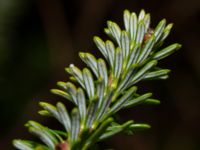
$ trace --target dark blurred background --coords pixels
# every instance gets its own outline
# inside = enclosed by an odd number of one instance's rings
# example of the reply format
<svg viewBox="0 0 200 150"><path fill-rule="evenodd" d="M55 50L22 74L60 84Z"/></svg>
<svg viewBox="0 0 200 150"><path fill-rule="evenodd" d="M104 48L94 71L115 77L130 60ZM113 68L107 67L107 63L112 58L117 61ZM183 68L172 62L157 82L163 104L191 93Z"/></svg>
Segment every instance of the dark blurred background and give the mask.
<svg viewBox="0 0 200 150"><path fill-rule="evenodd" d="M120 112L122 120L134 119L137 122L147 122L153 126L150 130L142 132L138 132L133 136L118 135L111 139L99 144L102 149L114 148L117 150L200 150L200 51L200 0L194 0L124 0L34 0L0 0L0 118L0 149L5 150L13 149L11 142L13 138L25 138L32 139L32 135L28 133L24 126L28 120L33 119L46 124L54 124L54 122L42 117L37 114L39 101L48 101L54 104L61 99L49 93L49 89L56 87L56 81L67 81L67 76L63 68L72 63L82 67L83 65L78 57L78 51L88 51L96 54L96 49L92 41L92 36L97 35L106 38L103 33L103 29L106 25L106 20L110 19L117 22L122 28L122 15L124 8L138 13L143 8L152 15L152 28L164 17L170 22L175 24L170 36L167 40L166 45L177 41L183 45L182 49L170 57L160 62L160 67L172 69L169 80L161 81L146 82L141 84L139 89L140 93L150 91L154 93L154 98L160 99L162 103L158 106L141 106Z"/></svg>

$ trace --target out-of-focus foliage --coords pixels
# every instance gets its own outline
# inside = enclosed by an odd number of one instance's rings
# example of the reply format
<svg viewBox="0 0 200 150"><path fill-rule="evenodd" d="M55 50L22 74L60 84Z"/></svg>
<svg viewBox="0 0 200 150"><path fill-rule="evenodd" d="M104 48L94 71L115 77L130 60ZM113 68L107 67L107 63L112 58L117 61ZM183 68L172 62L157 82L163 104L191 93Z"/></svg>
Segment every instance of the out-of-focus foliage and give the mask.
<svg viewBox="0 0 200 150"><path fill-rule="evenodd" d="M1 118L1 136L10 129L11 126L16 123L18 117L23 111L32 94L40 88L42 88L47 81L48 65L48 53L43 33L39 24L35 24L36 20L38 22L37 16L37 12L32 12L32 16L28 19L22 14L29 13L32 9L32 5L31 1L23 1L8 0L4 1L0 1L0 86L1 95L0 98L0 114L4 114Z"/></svg>

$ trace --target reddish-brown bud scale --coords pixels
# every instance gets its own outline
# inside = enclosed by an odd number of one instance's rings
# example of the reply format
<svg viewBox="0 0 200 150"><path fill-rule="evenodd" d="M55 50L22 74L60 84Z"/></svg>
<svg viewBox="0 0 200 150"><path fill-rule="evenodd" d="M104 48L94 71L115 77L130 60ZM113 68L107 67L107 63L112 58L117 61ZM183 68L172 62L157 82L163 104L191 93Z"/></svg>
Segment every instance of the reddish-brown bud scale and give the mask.
<svg viewBox="0 0 200 150"><path fill-rule="evenodd" d="M154 32L155 31L151 28L150 27L144 35L143 41L144 43L149 40Z"/></svg>
<svg viewBox="0 0 200 150"><path fill-rule="evenodd" d="M68 143L66 142L62 142L64 143L60 143L56 146L56 150L69 150L68 145Z"/></svg>

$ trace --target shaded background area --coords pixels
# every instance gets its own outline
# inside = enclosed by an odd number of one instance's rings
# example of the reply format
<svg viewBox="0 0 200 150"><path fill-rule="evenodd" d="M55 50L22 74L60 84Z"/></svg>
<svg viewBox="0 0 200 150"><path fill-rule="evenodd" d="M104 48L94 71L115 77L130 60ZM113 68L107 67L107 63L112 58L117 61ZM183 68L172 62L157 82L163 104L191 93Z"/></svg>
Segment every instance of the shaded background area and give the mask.
<svg viewBox="0 0 200 150"><path fill-rule="evenodd" d="M54 104L61 99L49 93L49 89L56 87L56 81L67 81L67 76L63 69L71 63L73 63L83 68L83 64L78 57L78 51L88 51L96 54L96 49L92 41L93 35L99 35L105 39L107 37L103 33L103 29L106 25L106 20L110 19L122 25L122 13L125 8L138 13L143 8L152 14L152 28L164 17L169 21L175 24L172 32L166 42L168 44L175 42L183 43L183 48L172 56L160 62L160 67L169 68L172 70L170 77L167 81L158 81L142 83L139 90L142 93L148 91L153 91L154 97L161 100L161 106L141 106L121 112L121 116L122 120L133 119L138 122L146 122L152 124L152 129L144 132L138 132L133 136L118 135L100 145L102 149L114 148L118 150L199 150L200 148L200 52L199 44L200 40L200 1L196 0L192 0L188 1L184 0L151 0L147 1L143 0L61 0L0 0L0 115L1 119L0 126L0 146L2 150L13 149L10 141L14 138L33 138L23 126L27 120L32 119L55 126L53 121L40 117L37 113L39 108L38 103L40 100L52 102Z"/></svg>

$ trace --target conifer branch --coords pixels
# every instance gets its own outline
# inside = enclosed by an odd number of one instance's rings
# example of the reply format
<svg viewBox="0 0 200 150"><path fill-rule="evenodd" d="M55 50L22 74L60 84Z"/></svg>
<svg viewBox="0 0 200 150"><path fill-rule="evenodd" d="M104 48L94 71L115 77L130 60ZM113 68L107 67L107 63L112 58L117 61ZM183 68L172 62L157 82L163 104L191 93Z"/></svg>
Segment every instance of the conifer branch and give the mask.
<svg viewBox="0 0 200 150"><path fill-rule="evenodd" d="M39 114L43 116L50 116L58 120L63 126L63 131L53 130L34 121L29 121L26 125L31 133L39 137L43 144L25 140L14 140L13 143L16 148L22 150L83 150L92 149L93 145L100 141L101 141L121 132L128 133L133 133L139 129L147 129L151 127L146 124L138 124L131 120L128 121L120 125L113 117L116 113L123 109L129 108L141 104L160 104L159 100L151 98L152 93L137 94L138 89L137 84L142 81L147 80L162 79L166 79L170 70L166 69L157 68L158 61L170 55L182 46L178 43L162 48L163 43L169 34L173 24L167 24L165 19L161 20L155 28L154 31L150 26L150 15L143 10L142 9L138 16L133 12L132 13L125 9L124 14L124 29L121 29L115 22L109 21L107 23L107 27L104 31L112 40L103 41L100 37L94 36L94 42L104 58L97 58L90 53L82 52L78 53L80 57L87 66L82 70L72 64L68 68L64 69L71 75L70 81L57 83L59 89L52 89L51 92L68 100L74 104L74 108L70 114L62 102L58 102L56 106L50 104L45 102L39 102L42 109Z"/></svg>

